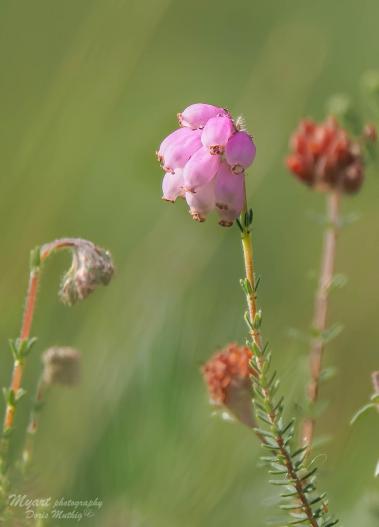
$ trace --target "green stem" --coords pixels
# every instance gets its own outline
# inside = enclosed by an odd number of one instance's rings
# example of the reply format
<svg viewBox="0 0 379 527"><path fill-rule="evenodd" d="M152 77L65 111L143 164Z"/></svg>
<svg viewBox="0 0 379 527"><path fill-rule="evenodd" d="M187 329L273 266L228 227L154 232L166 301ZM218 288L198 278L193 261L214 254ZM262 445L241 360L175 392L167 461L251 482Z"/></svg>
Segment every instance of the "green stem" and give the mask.
<svg viewBox="0 0 379 527"><path fill-rule="evenodd" d="M256 291L256 284L254 266L252 236L249 229L246 228L242 234L242 245L245 269L245 275L249 285L246 295L246 298L250 322L253 324L257 314ZM261 337L259 329L251 327L250 332L252 340L258 345L261 346Z"/></svg>
<svg viewBox="0 0 379 527"><path fill-rule="evenodd" d="M278 466L283 467L280 473L286 477L280 484L290 484L294 489L295 509L302 513L309 526L314 527L319 527L317 518L324 514L321 508L314 512L312 506L316 499L310 496L310 477L302 462L295 462L296 456L292 453L288 442L292 439L292 435L289 431L292 427L292 422L288 427L284 426L282 417L283 407L282 402L276 403L274 396L279 383L272 378L268 380L268 374L271 358L270 354L262 344L262 336L260 332L260 316L258 316L254 262L253 240L251 231L252 215L248 210L245 197L245 206L239 223L241 230L242 245L245 270L245 289L248 312L248 323L253 355L252 363L253 371L252 375L254 395L253 400L257 417L269 426L269 431L257 429L256 432L264 447L269 449L273 457L274 467ZM319 500L323 504L321 496ZM332 521L327 525L333 525Z"/></svg>

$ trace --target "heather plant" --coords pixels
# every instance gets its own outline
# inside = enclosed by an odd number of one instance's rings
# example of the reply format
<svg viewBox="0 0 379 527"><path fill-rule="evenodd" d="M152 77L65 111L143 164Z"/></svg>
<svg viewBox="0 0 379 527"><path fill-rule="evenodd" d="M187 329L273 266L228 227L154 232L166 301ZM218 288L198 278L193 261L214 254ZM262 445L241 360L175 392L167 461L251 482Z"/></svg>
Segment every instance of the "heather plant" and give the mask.
<svg viewBox="0 0 379 527"><path fill-rule="evenodd" d="M327 318L330 293L333 287L344 285L343 275L335 275L335 265L337 241L339 233L344 223L341 213L341 202L344 196L358 192L363 184L365 163L364 154L364 146L373 142L376 138L368 125L360 129L360 136L354 136L339 124L333 115L320 125L309 119L302 120L290 141L291 152L286 161L288 167L298 180L305 184L311 189L325 195L326 203L326 215L323 221L325 227L319 279L315 297L314 311L310 333L308 337L310 344L309 360L310 378L307 389L307 405L304 409L305 416L301 432L301 442L310 452L314 440L316 420L319 411L317 407L321 380L327 376L327 371L323 370L323 357L327 344L340 333L341 325L337 324L328 327Z"/></svg>
<svg viewBox="0 0 379 527"><path fill-rule="evenodd" d="M256 150L252 137L245 131L241 120L234 121L227 109L205 104L193 104L177 116L181 127L171 133L161 144L157 152L157 157L166 173L162 182L163 199L170 202L175 202L177 198L185 198L194 221L203 222L211 211L217 210L220 226L230 227L243 210L245 203L245 171L253 162Z"/></svg>
<svg viewBox="0 0 379 527"><path fill-rule="evenodd" d="M287 166L297 179L307 185L311 189L324 195L326 202L326 215L320 219L324 227L324 232L320 271L315 297L313 317L310 332L306 337L309 343L309 380L306 392L307 403L303 408L304 418L302 423L300 440L310 453L314 444L317 419L325 405L320 403L320 389L322 382L328 379L333 369L324 369L323 364L325 350L332 340L340 334L343 325L336 323L328 326L328 315L330 294L333 289L345 285L346 276L334 273L338 237L343 228L355 220L356 215L344 216L342 212L342 205L347 196L357 193L363 184L366 166L377 164L377 124L379 116L379 77L377 72L369 72L363 78L362 89L365 108L361 108L346 95L342 94L332 97L327 105L330 115L325 122L318 124L309 119L302 120L290 141L291 154L286 159ZM378 395L377 372L372 373L374 390L369 403L360 409L352 419L352 424L368 410L377 407ZM373 122L364 122L366 113Z"/></svg>
<svg viewBox="0 0 379 527"><path fill-rule="evenodd" d="M246 190L246 170L253 162L255 155L255 145L252 138L244 128L241 119L234 120L228 110L206 104L193 104L179 114L180 128L165 139L158 150L158 158L166 173L163 182L163 198L174 202L179 196L186 199L193 219L203 222L209 213L216 209L222 226L231 226L235 221L241 237L245 274L241 281L241 286L246 298L247 309L244 316L248 332L246 347L230 345L213 357L203 368L203 373L209 388L211 400L228 411L254 430L265 452L262 458L271 477L270 482L281 489L279 507L285 516L277 521L282 525L309 525L313 527L331 527L338 522L330 512L326 493L318 491L317 468L314 461L308 461L306 445L297 445L294 418L287 416L284 397L279 394L280 382L276 372L272 367L272 352L261 331L262 323L262 313L257 304L257 294L259 283L255 272L253 246L253 210L248 206ZM248 410L247 402L252 400L254 415ZM250 391L245 383L250 380Z"/></svg>
<svg viewBox="0 0 379 527"><path fill-rule="evenodd" d="M72 256L71 266L62 279L59 294L60 300L69 306L84 299L100 285L107 285L111 280L114 270L112 258L109 252L86 240L75 238L62 238L35 248L31 253L29 280L20 334L18 338L8 341L13 358L13 370L9 387L3 389L6 405L0 447L0 521L11 522L17 515L18 510L13 510L8 501L8 496L27 480L32 458L35 438L38 429L39 415L51 386L57 384L72 386L78 381L80 356L77 350L69 347L52 347L42 354L43 369L37 384L29 421L25 434L24 445L20 452L13 448L13 439L16 432L15 421L18 406L26 393L23 387L23 380L27 359L37 340L32 334L32 328L43 267L47 260L55 253L69 250Z"/></svg>

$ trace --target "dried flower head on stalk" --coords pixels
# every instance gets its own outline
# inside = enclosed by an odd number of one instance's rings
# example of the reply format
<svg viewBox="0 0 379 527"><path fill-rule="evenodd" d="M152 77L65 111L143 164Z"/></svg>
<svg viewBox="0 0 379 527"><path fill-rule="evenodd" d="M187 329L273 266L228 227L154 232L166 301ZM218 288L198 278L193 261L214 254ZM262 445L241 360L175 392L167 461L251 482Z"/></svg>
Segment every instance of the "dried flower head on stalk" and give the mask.
<svg viewBox="0 0 379 527"><path fill-rule="evenodd" d="M41 411L45 405L49 389L54 385L60 385L72 387L78 384L80 376L80 354L76 349L69 347L61 347L55 346L46 350L42 355L43 370L38 381L34 399L30 414L22 455L22 462L20 466L25 476L27 474L32 462L35 440L39 425Z"/></svg>
<svg viewBox="0 0 379 527"><path fill-rule="evenodd" d="M72 249L72 263L71 267L63 277L59 294L62 302L68 305L72 305L84 299L100 285L108 285L114 273L114 268L111 255L109 252L87 240L77 239L75 245Z"/></svg>
<svg viewBox="0 0 379 527"><path fill-rule="evenodd" d="M253 418L252 409L252 388L251 377L253 370L250 364L252 353L249 347L245 346L239 346L234 343L230 343L221 350L214 354L202 367L202 372L204 380L208 388L211 404L223 409L249 427L254 427L256 423Z"/></svg>
<svg viewBox="0 0 379 527"><path fill-rule="evenodd" d="M309 119L302 120L290 141L291 153L287 160L287 166L301 181L318 191L328 191L335 190L346 193L356 193L362 185L364 174L364 166L361 148L358 142L350 138L348 132L340 126L334 117L329 117L322 123L318 124Z"/></svg>
<svg viewBox="0 0 379 527"><path fill-rule="evenodd" d="M71 347L61 347L55 346L46 350L42 355L43 369L43 382L48 385L58 384L62 385L71 386L77 384L80 378L80 353L75 349Z"/></svg>
<svg viewBox="0 0 379 527"><path fill-rule="evenodd" d="M341 223L340 215L341 197L345 194L353 194L359 191L364 181L365 166L364 158L367 153L367 147L376 141L376 131L373 125L363 127L345 98L339 98L332 105L342 120L355 124L349 128L356 132L354 136L333 117L329 117L323 122L319 124L309 119L303 119L289 141L291 152L286 161L287 166L298 179L314 190L326 193L327 214L320 274L316 294L312 325L313 332L310 347L310 379L307 389L307 398L311 412L305 417L301 432L302 444L311 451L315 433L316 417L312 411L319 398L320 381L322 374L322 365L326 344L331 339L324 336L333 333L327 329L327 320L329 296L333 280L337 238Z"/></svg>
<svg viewBox="0 0 379 527"><path fill-rule="evenodd" d="M14 361L12 376L9 388L5 390L6 404L2 436L0 443L0 503L7 485L7 473L9 469L9 444L12 433L17 404L25 392L22 388L22 383L26 359L36 339L30 337L36 306L38 291L43 265L53 253L65 250L71 250L73 259L71 267L63 279L60 291L60 298L65 303L71 305L80 300L84 299L100 285L108 285L115 271L110 253L89 241L78 238L62 238L35 248L31 253L29 281L23 318L19 338L11 341L11 349ZM64 351L51 351L45 356L46 376L46 381L53 382L65 382L74 381L76 367L74 363L77 357L73 351L68 352L66 348Z"/></svg>
<svg viewBox="0 0 379 527"><path fill-rule="evenodd" d="M186 108L178 117L181 128L177 129L164 139L157 152L157 158L166 173L162 182L163 199L174 203L178 197L186 199L192 219L202 223L211 211L217 209L220 226L230 227L240 214L244 206L245 184L245 171L254 161L256 150L252 137L242 127L240 118L234 121L228 110L208 104L198 103Z"/></svg>

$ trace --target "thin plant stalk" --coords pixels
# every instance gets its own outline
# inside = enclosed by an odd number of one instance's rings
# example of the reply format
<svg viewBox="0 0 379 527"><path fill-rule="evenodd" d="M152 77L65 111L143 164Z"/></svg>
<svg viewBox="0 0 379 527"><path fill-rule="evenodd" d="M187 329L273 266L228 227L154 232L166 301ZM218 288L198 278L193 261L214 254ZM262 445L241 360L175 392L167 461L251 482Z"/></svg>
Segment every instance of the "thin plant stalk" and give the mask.
<svg viewBox="0 0 379 527"><path fill-rule="evenodd" d="M27 429L24 447L22 455L22 461L24 470L26 470L30 465L33 456L34 446L34 440L36 433L38 429L39 421L39 413L43 404L44 404L46 394L48 387L46 383L42 374L38 382L34 400Z"/></svg>
<svg viewBox="0 0 379 527"><path fill-rule="evenodd" d="M56 249L72 247L72 245L67 243L66 240L59 240L38 248L32 251L31 260L31 267L27 292L20 334L18 341L18 347L20 348L29 341L31 333L32 325L35 313L38 290L41 276L41 268L42 264L51 254ZM21 356L14 358L13 370L9 389L9 393L13 393L16 399L22 385L25 363L25 358ZM13 427L16 409L16 405L10 400L8 400L6 408L3 426L3 435L8 436Z"/></svg>
<svg viewBox="0 0 379 527"><path fill-rule="evenodd" d="M255 319L257 314L256 293L256 284L254 266L254 259L252 237L251 232L247 229L242 236L242 245L246 278L250 286L246 295L249 317L252 322ZM251 328L250 331L251 337L256 344L261 347L261 338L260 331L256 328Z"/></svg>
<svg viewBox="0 0 379 527"><path fill-rule="evenodd" d="M74 238L62 238L38 247L32 251L30 273L24 312L21 326L20 335L14 346L14 359L13 370L10 385L7 391L7 400L3 426L3 435L1 445L1 458L3 470L7 468L5 460L9 449L9 438L13 429L16 410L16 403L18 399L22 394L22 383L25 365L26 353L34 342L31 338L31 332L36 306L37 296L41 275L42 265L55 251L69 249L73 249L78 247L82 241Z"/></svg>
<svg viewBox="0 0 379 527"><path fill-rule="evenodd" d="M313 321L313 328L316 332L317 336L311 340L309 361L310 371L310 379L307 390L307 396L311 407L318 401L323 357L325 349L325 341L322 336L326 330L330 288L332 283L335 264L336 249L336 245L339 228L340 195L340 191L332 191L327 194L327 225L324 235L320 275L315 299ZM310 450L313 444L316 422L315 416L305 418L302 426L301 437L302 444Z"/></svg>
<svg viewBox="0 0 379 527"><path fill-rule="evenodd" d="M245 206L239 222L241 233L245 272L244 288L248 310L245 317L249 327L253 357L252 361L253 401L257 417L265 425L264 429L256 429L257 434L261 441L264 448L268 449L271 455L269 458L264 458L271 468L270 473L280 476L279 480L271 481L276 485L290 485L292 492L282 495L284 499L295 500L288 504L284 504L281 508L289 512L293 512L300 515L302 524L306 523L312 527L319 527L319 519L327 514L324 505L325 494L315 498L312 492L316 490L314 478L315 469L309 470L303 462L303 449L293 452L290 445L293 434L293 420L285 425L283 419L283 403L281 398L278 403L275 397L279 382L274 376L268 375L271 359L271 354L267 346L262 344L263 339L260 331L261 319L261 313L257 307L257 283L255 277L253 243L253 239L251 231L252 219L252 212L248 210L245 195ZM335 525L336 521L325 517L325 525Z"/></svg>
<svg viewBox="0 0 379 527"><path fill-rule="evenodd" d="M19 339L21 343L29 340L33 320L35 311L40 275L40 266L31 269L24 313L22 325ZM20 358L14 360L12 376L10 385L10 389L14 394L18 393L21 387L24 369L24 360ZM5 433L13 428L16 405L11 404L8 402L6 409L3 428Z"/></svg>
<svg viewBox="0 0 379 527"><path fill-rule="evenodd" d="M60 288L59 295L62 302L71 305L85 298L100 285L107 285L110 281L114 271L112 258L109 252L95 245L90 241L77 238L62 238L35 248L31 253L29 280L23 317L19 337L9 342L13 357L13 368L9 388L3 388L6 404L3 426L0 442L0 523L8 515L13 513L9 509L7 501L11 487L10 473L11 465L9 457L10 441L13 433L16 410L18 402L25 392L22 388L22 384L26 358L30 352L36 339L31 337L32 326L36 308L37 297L43 263L57 250L72 249L72 261L71 266L64 276ZM24 468L31 456L33 446L32 441L37 426L36 411L36 406L33 410L32 419L28 429L24 455ZM37 404L42 397L45 387L40 384L37 393Z"/></svg>

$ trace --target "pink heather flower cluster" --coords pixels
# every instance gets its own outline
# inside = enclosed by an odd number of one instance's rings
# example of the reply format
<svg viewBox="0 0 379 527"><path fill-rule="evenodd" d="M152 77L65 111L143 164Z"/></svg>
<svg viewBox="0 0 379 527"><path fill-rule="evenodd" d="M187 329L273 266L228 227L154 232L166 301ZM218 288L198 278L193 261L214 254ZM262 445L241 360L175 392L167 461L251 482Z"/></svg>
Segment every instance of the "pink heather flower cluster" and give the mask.
<svg viewBox="0 0 379 527"><path fill-rule="evenodd" d="M251 136L236 123L226 109L207 104L198 103L188 107L178 115L180 127L164 139L157 152L157 157L165 173L162 186L164 201L175 202L178 197L185 198L191 215L195 221L203 222L211 211L216 209L220 218L219 223L223 226L231 226L243 209L245 196L245 169L251 165L255 157L256 148Z"/></svg>

